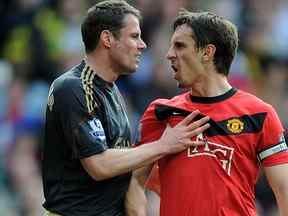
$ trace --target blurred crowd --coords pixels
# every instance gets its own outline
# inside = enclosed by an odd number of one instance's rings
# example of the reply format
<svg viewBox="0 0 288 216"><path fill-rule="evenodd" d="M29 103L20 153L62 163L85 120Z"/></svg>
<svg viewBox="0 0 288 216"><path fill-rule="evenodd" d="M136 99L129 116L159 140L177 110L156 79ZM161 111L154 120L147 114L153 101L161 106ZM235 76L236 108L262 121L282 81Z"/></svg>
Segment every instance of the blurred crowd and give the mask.
<svg viewBox="0 0 288 216"><path fill-rule="evenodd" d="M0 4L0 176L0 215L7 216L39 216L43 211L41 204L43 200L40 163L41 157L41 146L43 142L43 129L47 96L50 84L55 78L81 60L84 55L80 31L81 20L87 9L97 1L83 0L2 0ZM288 126L288 67L288 0L143 0L127 1L142 11L143 18L142 27L142 36L148 47L144 52L140 66L137 72L131 76L121 78L118 82L121 91L125 96L133 129L137 127L139 118L150 101L158 97L170 97L179 92L165 57L171 34L171 23L179 8L183 7L196 11L208 10L230 19L238 26L240 37L240 47L230 73L230 81L234 86L255 94L275 107L285 127ZM277 215L274 198L265 178L260 175L260 180L256 188L258 210L260 216L273 216Z"/></svg>

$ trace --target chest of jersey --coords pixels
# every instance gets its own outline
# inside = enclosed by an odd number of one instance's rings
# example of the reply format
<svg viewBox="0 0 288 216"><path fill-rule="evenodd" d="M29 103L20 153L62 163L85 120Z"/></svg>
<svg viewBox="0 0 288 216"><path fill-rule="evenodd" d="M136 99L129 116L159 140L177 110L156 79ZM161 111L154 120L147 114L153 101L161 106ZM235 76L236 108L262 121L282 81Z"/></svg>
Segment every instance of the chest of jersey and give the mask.
<svg viewBox="0 0 288 216"><path fill-rule="evenodd" d="M189 161L199 157L203 162L212 161L217 164L217 167L222 167L229 176L231 175L231 169L238 159L242 162L238 164L244 164L243 169L257 169L258 165L257 156L257 145L260 140L262 126L265 117L265 113L259 113L252 115L233 115L221 118L217 115L214 116L213 113L203 114L211 117L210 123L210 127L207 131L192 139L205 141L205 145L201 146L190 147L186 152L181 154ZM174 116L172 111L172 115L167 118L167 120L173 127L185 117L178 114Z"/></svg>
<svg viewBox="0 0 288 216"><path fill-rule="evenodd" d="M259 169L259 163L257 159L257 143L259 143L261 134L262 114L254 116L244 115L232 115L229 117L219 118L219 115L208 114L202 112L202 114L207 115L211 117L210 123L211 127L206 131L192 139L205 141L205 145L191 147L179 154L168 156L159 161L159 170L161 182L161 190L166 194L162 197L174 195L175 199L186 200L187 205L183 205L179 203L172 208L183 215L190 215L191 211L202 212L197 208L210 209L219 209L220 205L226 206L222 201L228 199L238 208L243 208L237 205L242 202L235 201L235 197L242 197L243 194L248 197L253 197L253 186L256 181ZM175 112L166 119L173 127L186 116L179 113ZM253 199L247 199L244 204L250 207L252 212L254 208ZM161 204L170 206L174 205L165 199ZM206 203L202 200L210 200L206 206L200 203ZM198 200L187 200L187 197L193 198ZM205 193L203 193L202 189L205 189Z"/></svg>
<svg viewBox="0 0 288 216"><path fill-rule="evenodd" d="M127 115L124 102L121 95L116 91L112 89L108 90L106 89L101 91L96 91L94 92L97 97L100 105L98 111L99 117L103 125L106 136L107 141L107 145L111 148L125 148L130 147L131 143L131 137L129 121Z"/></svg>

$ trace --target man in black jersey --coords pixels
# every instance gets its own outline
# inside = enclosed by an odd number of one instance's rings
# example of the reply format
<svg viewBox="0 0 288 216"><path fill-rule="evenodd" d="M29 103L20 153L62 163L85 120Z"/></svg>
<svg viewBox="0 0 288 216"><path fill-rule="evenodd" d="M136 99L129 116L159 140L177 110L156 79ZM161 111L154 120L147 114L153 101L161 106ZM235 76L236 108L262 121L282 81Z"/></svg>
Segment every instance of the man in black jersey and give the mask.
<svg viewBox="0 0 288 216"><path fill-rule="evenodd" d="M168 154L176 153L184 150L188 147L199 143L191 141L192 137L202 132L210 126L206 123L209 118L203 118L197 121L193 121L194 117L200 113L195 111L173 128L168 126L163 136L152 145L144 145L140 147L130 148L130 129L123 99L114 81L122 74L129 74L137 69L141 53L146 46L142 40L139 24L140 12L124 1L103 1L89 9L81 27L82 35L87 57L79 64L55 80L51 86L49 94L46 117L45 140L43 155L43 180L45 200L43 205L47 211L46 215L79 216L120 216L125 215L124 201L130 180L132 170L147 165Z"/></svg>

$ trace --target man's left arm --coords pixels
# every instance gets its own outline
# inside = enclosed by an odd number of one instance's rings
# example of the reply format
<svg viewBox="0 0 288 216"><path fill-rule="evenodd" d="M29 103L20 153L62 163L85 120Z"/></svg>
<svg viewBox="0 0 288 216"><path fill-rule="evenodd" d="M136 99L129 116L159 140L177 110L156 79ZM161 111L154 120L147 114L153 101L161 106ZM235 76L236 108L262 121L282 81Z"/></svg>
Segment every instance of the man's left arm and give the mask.
<svg viewBox="0 0 288 216"><path fill-rule="evenodd" d="M270 185L273 191L277 201L278 206L280 213L281 216L287 216L288 214L288 163L284 164L282 164L269 167L264 167L264 171Z"/></svg>
<svg viewBox="0 0 288 216"><path fill-rule="evenodd" d="M263 126L261 140L260 144L257 149L258 153L258 159L260 159L263 168L266 176L276 198L278 207L280 211L280 216L288 216L288 149L287 142L284 135L284 130L280 120L274 108L271 106L267 111L267 115Z"/></svg>
<svg viewBox="0 0 288 216"><path fill-rule="evenodd" d="M125 205L126 211L126 215L129 216L143 216L147 215L147 202L148 204L147 198L145 194L145 183L148 177L153 165L148 165L148 166L140 168L136 170L134 170L132 176L128 190L126 194Z"/></svg>

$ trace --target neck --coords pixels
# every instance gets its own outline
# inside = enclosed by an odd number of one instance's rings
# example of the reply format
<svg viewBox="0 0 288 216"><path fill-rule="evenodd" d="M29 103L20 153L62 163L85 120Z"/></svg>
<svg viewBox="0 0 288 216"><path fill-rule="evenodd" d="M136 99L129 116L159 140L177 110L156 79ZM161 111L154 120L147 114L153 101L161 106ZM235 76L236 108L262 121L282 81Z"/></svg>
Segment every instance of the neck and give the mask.
<svg viewBox="0 0 288 216"><path fill-rule="evenodd" d="M86 55L86 60L87 64L91 67L94 72L95 73L104 80L108 82L112 83L116 81L119 75L112 69L108 56L103 53L99 53L95 51L94 52L87 54Z"/></svg>
<svg viewBox="0 0 288 216"><path fill-rule="evenodd" d="M225 93L232 88L227 79L227 77L221 74L216 74L216 76L215 73L211 76L207 76L200 80L191 87L191 94L192 96L205 97L213 97L221 95Z"/></svg>

